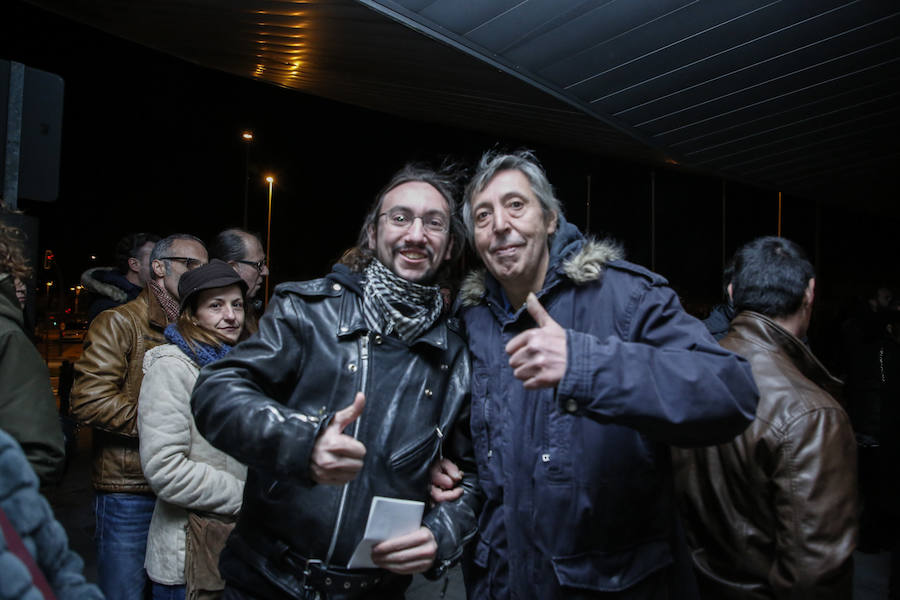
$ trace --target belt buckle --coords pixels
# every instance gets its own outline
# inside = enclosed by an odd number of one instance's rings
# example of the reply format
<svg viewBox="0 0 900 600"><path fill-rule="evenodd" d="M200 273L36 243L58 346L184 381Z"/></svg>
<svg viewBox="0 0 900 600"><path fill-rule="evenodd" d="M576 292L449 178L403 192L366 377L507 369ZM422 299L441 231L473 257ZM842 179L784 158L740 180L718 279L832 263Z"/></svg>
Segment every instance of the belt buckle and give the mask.
<svg viewBox="0 0 900 600"><path fill-rule="evenodd" d="M304 566L303 573L304 596L306 600L322 600L322 596L319 590L310 583L310 577L313 565L320 566L322 565L322 561L317 559L307 559Z"/></svg>

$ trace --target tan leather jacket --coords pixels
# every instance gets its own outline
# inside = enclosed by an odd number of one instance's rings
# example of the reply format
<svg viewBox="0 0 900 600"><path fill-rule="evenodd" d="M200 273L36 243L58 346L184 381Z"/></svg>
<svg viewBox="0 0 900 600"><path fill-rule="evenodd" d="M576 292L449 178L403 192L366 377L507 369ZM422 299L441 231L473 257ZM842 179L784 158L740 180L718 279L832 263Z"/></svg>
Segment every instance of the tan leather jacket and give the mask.
<svg viewBox="0 0 900 600"><path fill-rule="evenodd" d="M150 488L142 473L137 435L137 407L140 388L143 377L142 365L145 351L166 342L163 332L167 322L163 309L148 287L135 300L100 313L91 324L84 341L83 353L75 365L75 379L71 395L71 411L77 420L93 427L93 450L92 483L96 490L106 492L150 493Z"/></svg>
<svg viewBox="0 0 900 600"><path fill-rule="evenodd" d="M731 443L713 447L673 451L680 507L685 520L694 562L705 598L732 599L806 598L820 600L852 597L852 555L857 539L856 443L847 415L835 399L841 387L801 341L764 315L747 311L737 315L721 345L748 359L761 395L755 421Z"/></svg>

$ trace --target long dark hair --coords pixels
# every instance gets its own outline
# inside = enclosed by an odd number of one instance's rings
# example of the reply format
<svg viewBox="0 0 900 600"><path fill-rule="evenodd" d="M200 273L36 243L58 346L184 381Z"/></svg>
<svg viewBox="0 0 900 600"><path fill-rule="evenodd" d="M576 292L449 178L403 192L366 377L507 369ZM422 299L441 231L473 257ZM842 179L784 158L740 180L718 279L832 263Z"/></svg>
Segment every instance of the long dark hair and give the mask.
<svg viewBox="0 0 900 600"><path fill-rule="evenodd" d="M377 195L361 227L356 246L345 251L338 262L349 267L352 271L361 272L368 266L375 254L375 249L369 246L369 232L370 228L377 232L378 226L378 219L385 196L394 189L406 183L415 182L427 183L436 189L447 203L450 216L450 229L448 234L453 245L450 258L447 265L452 267L457 261L463 250L465 237L457 200L461 173L454 165L445 165L436 170L417 163L408 163L395 174Z"/></svg>

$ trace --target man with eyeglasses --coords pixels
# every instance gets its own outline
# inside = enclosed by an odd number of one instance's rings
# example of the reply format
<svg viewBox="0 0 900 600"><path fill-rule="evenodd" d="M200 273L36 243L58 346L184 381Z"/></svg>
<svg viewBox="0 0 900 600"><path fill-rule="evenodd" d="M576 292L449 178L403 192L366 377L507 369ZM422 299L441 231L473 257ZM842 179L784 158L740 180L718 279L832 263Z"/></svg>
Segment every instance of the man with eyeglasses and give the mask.
<svg viewBox="0 0 900 600"><path fill-rule="evenodd" d="M247 284L247 297L253 299L252 304L256 314L260 314L262 310L262 301L256 299L261 289L264 278L269 277L269 270L266 261L266 257L259 237L255 234L239 228L230 228L219 233L215 238L210 246L210 258L216 258L230 264Z"/></svg>
<svg viewBox="0 0 900 600"><path fill-rule="evenodd" d="M464 240L453 200L453 182L447 175L409 165L396 174L378 196L361 229L359 241L323 279L279 285L256 334L235 347L227 357L203 368L192 399L196 425L205 438L249 467L243 507L219 564L227 599L402 598L414 572L437 576L461 556L463 545L474 535L479 498L468 426L470 361L457 324L446 317L438 278L458 257ZM440 456L452 457L465 471L460 499L426 509L420 528L380 542L364 554L377 568L348 568L348 562L363 537L374 496L427 502L430 464Z"/></svg>
<svg viewBox="0 0 900 600"><path fill-rule="evenodd" d="M141 470L136 423L138 397L143 375L143 357L146 350L167 342L162 331L178 317L178 283L183 273L208 262L206 247L198 238L185 234L175 234L159 241L150 253L151 281L134 300L102 312L92 322L85 337L82 355L75 365L75 379L71 394L71 411L77 420L93 427L92 483L95 490L96 532L98 567L98 582L106 597L124 600L142 600L146 579L143 565L148 531L155 498Z"/></svg>

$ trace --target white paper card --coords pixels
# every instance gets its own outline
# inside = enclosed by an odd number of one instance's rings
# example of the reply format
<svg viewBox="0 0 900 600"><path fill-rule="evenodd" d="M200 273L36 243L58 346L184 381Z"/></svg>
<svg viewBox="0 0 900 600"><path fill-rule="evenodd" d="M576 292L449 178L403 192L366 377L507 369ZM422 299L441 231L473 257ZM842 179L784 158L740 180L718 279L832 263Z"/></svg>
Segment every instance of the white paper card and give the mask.
<svg viewBox="0 0 900 600"><path fill-rule="evenodd" d="M371 560L371 550L373 546L385 540L415 532L420 527L424 510L424 502L375 496L372 500L364 536L351 557L347 568L377 568Z"/></svg>

